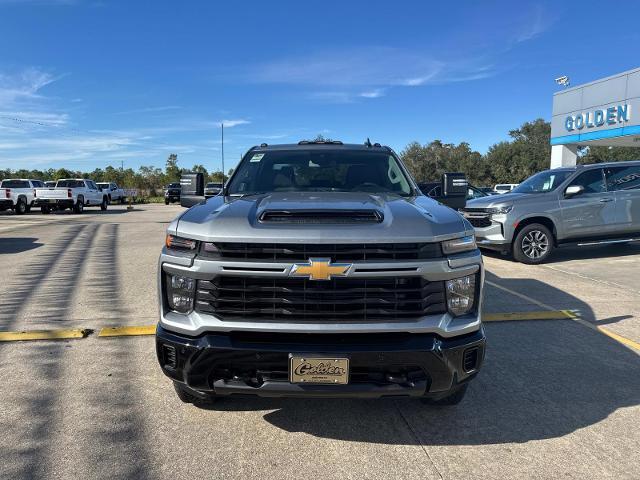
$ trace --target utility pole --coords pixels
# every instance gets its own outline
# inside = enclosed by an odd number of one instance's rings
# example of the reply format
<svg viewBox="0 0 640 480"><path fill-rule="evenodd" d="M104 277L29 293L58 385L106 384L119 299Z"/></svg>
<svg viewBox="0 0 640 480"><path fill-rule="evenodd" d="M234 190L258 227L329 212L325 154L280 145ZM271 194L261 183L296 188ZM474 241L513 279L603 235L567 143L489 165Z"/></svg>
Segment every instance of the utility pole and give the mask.
<svg viewBox="0 0 640 480"><path fill-rule="evenodd" d="M222 168L222 185L224 189L225 181L225 177L224 156L224 125L225 124L221 123L221 148Z"/></svg>

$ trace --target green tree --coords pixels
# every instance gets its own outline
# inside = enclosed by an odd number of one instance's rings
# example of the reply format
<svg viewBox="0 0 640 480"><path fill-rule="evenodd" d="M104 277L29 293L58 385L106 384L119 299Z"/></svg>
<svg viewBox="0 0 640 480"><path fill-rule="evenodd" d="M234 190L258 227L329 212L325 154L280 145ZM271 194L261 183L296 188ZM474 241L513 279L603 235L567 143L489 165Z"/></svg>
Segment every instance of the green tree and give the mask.
<svg viewBox="0 0 640 480"><path fill-rule="evenodd" d="M458 144L445 144L439 140L435 140L423 146L416 142L410 143L401 153L401 158L417 182L438 181L444 172L465 172L470 179L478 172L483 172L482 157L480 153L471 149L469 144L465 142Z"/></svg>
<svg viewBox="0 0 640 480"><path fill-rule="evenodd" d="M218 170L219 171L212 172L209 174L208 181L211 182L221 183L223 180L223 175L222 171Z"/></svg>
<svg viewBox="0 0 640 480"><path fill-rule="evenodd" d="M179 181L181 174L181 170L178 166L178 158L177 154L171 153L167 159L165 171L166 177L167 182L175 182Z"/></svg>
<svg viewBox="0 0 640 480"><path fill-rule="evenodd" d="M76 173L71 171L64 168L59 168L61 169L56 170L53 176L54 181L55 180L65 178L72 178L76 176L75 174Z"/></svg>
<svg viewBox="0 0 640 480"><path fill-rule="evenodd" d="M636 160L640 159L640 148L636 147L618 147L596 146L590 146L579 149L578 164L587 164L608 162L623 161Z"/></svg>
<svg viewBox="0 0 640 480"><path fill-rule="evenodd" d="M191 171L194 172L199 173L203 173L207 179L208 175L209 175L207 170L203 165L199 164L197 164L193 166Z"/></svg>
<svg viewBox="0 0 640 480"><path fill-rule="evenodd" d="M493 183L518 183L535 173L548 168L551 156L550 135L550 123L542 119L538 119L532 122L526 122L520 128L510 131L509 135L512 140L500 142L491 146L486 155L486 160L490 174L488 179Z"/></svg>

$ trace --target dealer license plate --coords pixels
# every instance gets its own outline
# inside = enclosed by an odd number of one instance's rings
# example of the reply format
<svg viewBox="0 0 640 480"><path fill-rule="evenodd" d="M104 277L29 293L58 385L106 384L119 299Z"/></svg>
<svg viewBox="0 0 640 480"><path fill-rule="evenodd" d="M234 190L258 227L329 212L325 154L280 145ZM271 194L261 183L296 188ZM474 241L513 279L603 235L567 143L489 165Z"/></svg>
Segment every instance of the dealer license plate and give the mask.
<svg viewBox="0 0 640 480"><path fill-rule="evenodd" d="M291 383L324 384L347 384L349 381L349 358L319 357L290 354L289 377Z"/></svg>

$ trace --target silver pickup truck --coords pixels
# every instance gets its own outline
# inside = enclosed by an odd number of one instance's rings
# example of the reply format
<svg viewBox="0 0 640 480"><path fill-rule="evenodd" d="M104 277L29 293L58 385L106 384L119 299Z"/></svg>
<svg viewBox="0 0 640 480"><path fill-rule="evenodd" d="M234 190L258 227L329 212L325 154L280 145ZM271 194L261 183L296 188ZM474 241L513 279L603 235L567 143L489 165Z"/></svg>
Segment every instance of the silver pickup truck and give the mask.
<svg viewBox="0 0 640 480"><path fill-rule="evenodd" d="M640 161L585 165L569 168L560 168L541 172L531 177L510 192L505 194L475 199L468 202L463 214L475 228L476 238L479 246L506 252L512 252L515 259L528 264L537 264L546 261L556 247L567 244L590 245L598 243L627 242L640 239Z"/></svg>
<svg viewBox="0 0 640 480"><path fill-rule="evenodd" d="M392 149L378 145L344 145L339 142L302 142L298 144L254 147L245 155L221 194L188 209L169 225L165 245L160 256L158 278L160 318L156 336L157 358L164 373L172 380L179 398L186 402L207 402L218 396L244 394L263 396L375 397L404 395L422 398L428 403L453 404L462 400L469 380L477 374L484 356L485 338L481 320L483 262L474 240L472 226L455 211L422 195Z"/></svg>

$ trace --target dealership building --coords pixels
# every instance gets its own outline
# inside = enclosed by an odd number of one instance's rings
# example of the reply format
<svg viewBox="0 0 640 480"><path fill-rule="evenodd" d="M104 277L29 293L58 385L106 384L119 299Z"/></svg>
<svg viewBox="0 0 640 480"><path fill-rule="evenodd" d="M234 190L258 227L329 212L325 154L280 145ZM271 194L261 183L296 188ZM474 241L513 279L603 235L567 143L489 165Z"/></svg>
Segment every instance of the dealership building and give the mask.
<svg viewBox="0 0 640 480"><path fill-rule="evenodd" d="M551 127L551 168L576 165L578 146L629 146L640 147L640 67L626 72L554 93Z"/></svg>

